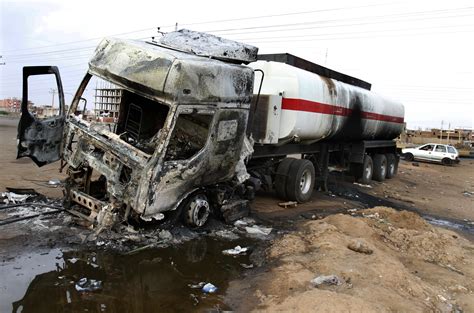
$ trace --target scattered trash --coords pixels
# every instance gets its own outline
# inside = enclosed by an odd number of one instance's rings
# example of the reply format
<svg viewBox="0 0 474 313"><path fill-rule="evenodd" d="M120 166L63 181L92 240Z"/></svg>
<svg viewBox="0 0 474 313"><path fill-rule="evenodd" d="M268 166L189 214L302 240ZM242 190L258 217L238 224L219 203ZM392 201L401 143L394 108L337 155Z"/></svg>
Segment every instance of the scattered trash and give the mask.
<svg viewBox="0 0 474 313"><path fill-rule="evenodd" d="M60 185L61 183L62 182L58 179L53 179L48 181L48 185L54 186L56 187Z"/></svg>
<svg viewBox="0 0 474 313"><path fill-rule="evenodd" d="M18 194L11 192L2 192L1 195L2 198L6 198L2 201L6 204L12 203L15 204L24 203L28 198L32 196L33 195L27 194Z"/></svg>
<svg viewBox="0 0 474 313"><path fill-rule="evenodd" d="M412 166L414 166L419 167L419 163L417 162L412 162Z"/></svg>
<svg viewBox="0 0 474 313"><path fill-rule="evenodd" d="M240 263L241 266L246 269L252 269L254 266L254 264L250 264Z"/></svg>
<svg viewBox="0 0 474 313"><path fill-rule="evenodd" d="M74 264L80 259L78 259L74 257L67 260L67 261L72 264Z"/></svg>
<svg viewBox="0 0 474 313"><path fill-rule="evenodd" d="M441 295L436 296L438 297L440 301L445 302L448 300L443 296Z"/></svg>
<svg viewBox="0 0 474 313"><path fill-rule="evenodd" d="M246 232L250 234L259 235L264 235L266 236L270 234L272 230L272 228L269 228L256 225L251 226L253 227L245 227Z"/></svg>
<svg viewBox="0 0 474 313"><path fill-rule="evenodd" d="M79 292L89 292L98 290L102 288L102 282L98 280L83 278L81 278L75 285L75 289Z"/></svg>
<svg viewBox="0 0 474 313"><path fill-rule="evenodd" d="M238 220L234 222L234 226L238 227L242 227L254 225L256 221L251 218L245 217L243 218Z"/></svg>
<svg viewBox="0 0 474 313"><path fill-rule="evenodd" d="M235 240L239 239L239 236L233 232L229 230L219 230L213 233L213 235L217 237L219 237L225 239L231 240Z"/></svg>
<svg viewBox="0 0 474 313"><path fill-rule="evenodd" d="M278 203L279 206L285 208L285 209L289 207L297 207L297 205L298 203L294 201L287 201L289 202L284 202Z"/></svg>
<svg viewBox="0 0 474 313"><path fill-rule="evenodd" d="M373 249L369 247L369 245L365 242L361 240L357 239L353 239L347 246L350 250L360 253L368 254L372 254L373 253Z"/></svg>
<svg viewBox="0 0 474 313"><path fill-rule="evenodd" d="M322 285L322 284L333 285L340 285L345 282L339 278L339 277L335 275L331 275L325 276L326 275L321 275L311 280L312 285L316 287Z"/></svg>
<svg viewBox="0 0 474 313"><path fill-rule="evenodd" d="M356 185L366 188L372 188L372 186L367 184L363 184L355 182L352 184Z"/></svg>
<svg viewBox="0 0 474 313"><path fill-rule="evenodd" d="M194 306L198 305L200 301L199 300L198 296L197 296L194 294L190 294L190 298L192 299L193 303Z"/></svg>
<svg viewBox="0 0 474 313"><path fill-rule="evenodd" d="M239 245L232 249L223 250L222 253L225 255L239 255L244 253L248 251L248 247L243 247L243 248Z"/></svg>
<svg viewBox="0 0 474 313"><path fill-rule="evenodd" d="M96 244L96 246L100 246L98 247L105 245L105 241L97 241Z"/></svg>
<svg viewBox="0 0 474 313"><path fill-rule="evenodd" d="M212 284L210 283L205 284L202 288L202 291L205 293L214 293L216 292L218 288Z"/></svg>
<svg viewBox="0 0 474 313"><path fill-rule="evenodd" d="M206 286L206 282L200 282L197 284L188 284L188 288L189 287L193 289L201 289L205 284Z"/></svg>
<svg viewBox="0 0 474 313"><path fill-rule="evenodd" d="M464 196L469 197L474 196L474 192L464 191L463 194Z"/></svg>
<svg viewBox="0 0 474 313"><path fill-rule="evenodd" d="M158 235L161 240L168 241L172 239L173 239L173 235L167 230L161 230Z"/></svg>

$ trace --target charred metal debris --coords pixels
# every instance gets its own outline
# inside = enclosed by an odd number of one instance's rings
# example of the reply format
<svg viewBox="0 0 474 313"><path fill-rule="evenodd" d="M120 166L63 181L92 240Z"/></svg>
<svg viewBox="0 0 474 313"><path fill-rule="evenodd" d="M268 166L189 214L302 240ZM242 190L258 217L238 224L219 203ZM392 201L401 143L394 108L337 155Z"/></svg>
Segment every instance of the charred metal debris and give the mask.
<svg viewBox="0 0 474 313"><path fill-rule="evenodd" d="M163 36L159 42L149 43L116 39L103 39L89 63L89 70L79 88L65 119L64 127L54 127L56 122L38 121L24 108L21 128L26 135L20 138L23 155L32 155L40 166L58 159L67 174L64 205L68 210L92 223L96 223L99 230L130 219L150 221L176 221L180 219L193 228L202 226L210 215L218 215L229 223L248 214L248 200L254 197L254 186L243 183L249 176L243 163L251 151L252 143L246 143L246 127L253 89L254 71L242 65L256 60L257 48L202 33L182 30ZM85 88L93 75L123 88L119 118L106 125L85 120L77 113ZM62 134L62 141L54 140L46 151L38 148L40 139L33 130L48 126L50 137L55 138ZM241 153L243 144L247 148Z"/></svg>

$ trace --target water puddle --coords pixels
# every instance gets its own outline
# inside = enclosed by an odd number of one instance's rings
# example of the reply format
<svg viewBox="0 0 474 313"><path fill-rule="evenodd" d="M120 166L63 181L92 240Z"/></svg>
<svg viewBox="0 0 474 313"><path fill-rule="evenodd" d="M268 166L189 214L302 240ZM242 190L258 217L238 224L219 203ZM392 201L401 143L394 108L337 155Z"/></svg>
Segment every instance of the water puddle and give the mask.
<svg viewBox="0 0 474 313"><path fill-rule="evenodd" d="M44 254L36 253L26 254L3 262L0 266L0 312L144 312L230 310L224 302L224 294L229 281L238 277L241 272L245 270L242 264L250 264L249 255L227 256L222 254L222 250L233 248L237 245L244 246L255 246L255 241L244 239L232 241L211 238L207 237L190 241L175 247L146 250L129 255L120 254L108 251L72 251L64 252L58 249L53 249ZM82 279L101 281L100 289L92 292L76 291L76 284ZM209 282L218 287L217 293L206 294L197 285L201 282Z"/></svg>

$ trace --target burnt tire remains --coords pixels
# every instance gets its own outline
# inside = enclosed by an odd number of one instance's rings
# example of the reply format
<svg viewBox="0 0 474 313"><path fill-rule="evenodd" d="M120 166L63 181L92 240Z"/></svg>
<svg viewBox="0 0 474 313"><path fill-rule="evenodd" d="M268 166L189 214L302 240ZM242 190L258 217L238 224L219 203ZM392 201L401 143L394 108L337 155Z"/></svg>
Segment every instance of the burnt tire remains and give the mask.
<svg viewBox="0 0 474 313"><path fill-rule="evenodd" d="M396 157L395 154L391 153L389 153L385 155L387 162L387 167L386 178L389 179L393 177L397 174L398 168L398 162Z"/></svg>
<svg viewBox="0 0 474 313"><path fill-rule="evenodd" d="M375 154L373 160L373 180L381 182L385 179L387 172L387 159L385 155L383 154Z"/></svg>
<svg viewBox="0 0 474 313"><path fill-rule="evenodd" d="M313 164L309 160L301 159L296 159L291 163L289 171L288 178L286 184L286 193L288 200L296 201L299 203L303 203L308 201L311 197L314 186L315 178L315 170Z"/></svg>
<svg viewBox="0 0 474 313"><path fill-rule="evenodd" d="M277 169L274 181L275 181L274 186L278 197L284 200L288 200L286 191L286 187L289 174L290 167L293 162L297 160L293 158L284 158L280 163L277 168Z"/></svg>
<svg viewBox="0 0 474 313"><path fill-rule="evenodd" d="M198 193L191 197L187 202L184 208L184 221L188 226L195 227L202 227L207 221L209 217L210 213L210 207L209 202L206 196L202 193Z"/></svg>

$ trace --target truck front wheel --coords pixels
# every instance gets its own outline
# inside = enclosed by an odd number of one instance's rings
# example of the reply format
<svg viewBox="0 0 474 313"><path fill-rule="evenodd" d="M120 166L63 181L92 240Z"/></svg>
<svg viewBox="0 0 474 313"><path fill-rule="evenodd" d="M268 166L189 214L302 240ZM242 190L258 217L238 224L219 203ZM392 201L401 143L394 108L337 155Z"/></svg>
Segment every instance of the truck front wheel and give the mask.
<svg viewBox="0 0 474 313"><path fill-rule="evenodd" d="M191 197L186 203L184 209L184 218L185 222L188 226L195 227L200 227L204 225L207 221L209 217L210 213L210 206L207 198L203 193L198 193Z"/></svg>
<svg viewBox="0 0 474 313"><path fill-rule="evenodd" d="M291 158L285 158L278 165L274 181L275 181L274 186L278 197L284 200L288 200L286 190L287 182L291 165L297 159Z"/></svg>
<svg viewBox="0 0 474 313"><path fill-rule="evenodd" d="M314 186L315 178L315 170L313 164L309 160L301 159L297 159L293 161L290 167L286 187L286 193L288 200L296 201L300 203L307 202L311 197Z"/></svg>

